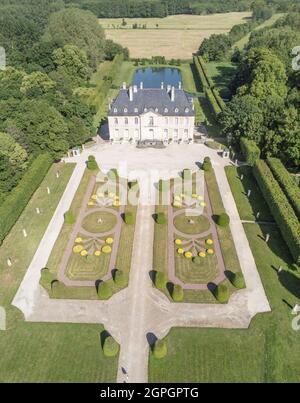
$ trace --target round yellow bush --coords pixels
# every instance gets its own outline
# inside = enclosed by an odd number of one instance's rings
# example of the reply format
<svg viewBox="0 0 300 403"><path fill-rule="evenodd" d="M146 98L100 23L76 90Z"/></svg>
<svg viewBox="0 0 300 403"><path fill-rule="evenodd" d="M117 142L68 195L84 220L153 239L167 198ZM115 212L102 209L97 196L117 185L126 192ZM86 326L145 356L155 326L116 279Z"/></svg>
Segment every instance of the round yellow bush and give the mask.
<svg viewBox="0 0 300 403"><path fill-rule="evenodd" d="M203 196L198 196L198 200L201 201L204 199Z"/></svg>
<svg viewBox="0 0 300 403"><path fill-rule="evenodd" d="M115 207L119 207L120 206L120 202L116 200L113 202L113 206Z"/></svg>
<svg viewBox="0 0 300 403"><path fill-rule="evenodd" d="M185 256L187 259L191 259L193 255L191 252L187 252L186 251Z"/></svg>
<svg viewBox="0 0 300 403"><path fill-rule="evenodd" d="M100 192L97 194L99 198L103 198L104 197L104 193L102 192Z"/></svg>
<svg viewBox="0 0 300 403"><path fill-rule="evenodd" d="M207 253L210 255L213 255L214 254L214 250L212 248L208 248L210 249L207 249Z"/></svg>
<svg viewBox="0 0 300 403"><path fill-rule="evenodd" d="M181 198L184 198L186 196L184 195L186 194L182 193L180 194Z"/></svg>
<svg viewBox="0 0 300 403"><path fill-rule="evenodd" d="M173 207L179 208L183 206L182 205L180 202L176 201L173 203Z"/></svg>
<svg viewBox="0 0 300 403"><path fill-rule="evenodd" d="M95 256L99 257L101 255L101 251L100 250L96 250L94 254Z"/></svg>
<svg viewBox="0 0 300 403"><path fill-rule="evenodd" d="M114 239L110 237L106 239L106 244L111 245L112 243L113 245Z"/></svg>
<svg viewBox="0 0 300 403"><path fill-rule="evenodd" d="M206 204L205 202L201 202L200 204L203 208L204 206L205 208Z"/></svg>
<svg viewBox="0 0 300 403"><path fill-rule="evenodd" d="M85 257L86 255L87 257L88 253L86 250L82 250L80 254L81 254L81 256Z"/></svg>
<svg viewBox="0 0 300 403"><path fill-rule="evenodd" d="M175 242L176 245L182 245L182 240L180 239L176 239Z"/></svg>
<svg viewBox="0 0 300 403"><path fill-rule="evenodd" d="M80 253L84 249L82 245L76 245L75 247L74 245L73 252L76 253Z"/></svg>
<svg viewBox="0 0 300 403"><path fill-rule="evenodd" d="M108 254L112 252L112 248L108 245L106 245L102 247L102 252L106 254Z"/></svg>
<svg viewBox="0 0 300 403"><path fill-rule="evenodd" d="M95 205L94 201L89 201L88 204L88 206L94 206Z"/></svg>
<svg viewBox="0 0 300 403"><path fill-rule="evenodd" d="M80 237L79 237L75 239L75 243L78 244L79 244L83 242L83 239Z"/></svg>
<svg viewBox="0 0 300 403"><path fill-rule="evenodd" d="M181 197L177 195L174 196L174 201L179 201L180 202L181 201Z"/></svg>
<svg viewBox="0 0 300 403"><path fill-rule="evenodd" d="M202 251L200 252L199 252L198 256L204 258L206 257L206 253Z"/></svg>
<svg viewBox="0 0 300 403"><path fill-rule="evenodd" d="M211 239L207 239L206 242L206 244L211 245L213 245L213 240Z"/></svg>
<svg viewBox="0 0 300 403"><path fill-rule="evenodd" d="M194 193L193 195L192 193L192 198L195 199L199 198L198 197L198 195Z"/></svg>
<svg viewBox="0 0 300 403"><path fill-rule="evenodd" d="M92 195L91 199L95 201L97 200L97 195L95 194L93 195Z"/></svg>
<svg viewBox="0 0 300 403"><path fill-rule="evenodd" d="M182 248L178 248L177 251L177 253L182 255L183 253L184 255L184 249Z"/></svg>
<svg viewBox="0 0 300 403"><path fill-rule="evenodd" d="M117 195L115 195L114 199L117 200L119 200L119 196Z"/></svg>

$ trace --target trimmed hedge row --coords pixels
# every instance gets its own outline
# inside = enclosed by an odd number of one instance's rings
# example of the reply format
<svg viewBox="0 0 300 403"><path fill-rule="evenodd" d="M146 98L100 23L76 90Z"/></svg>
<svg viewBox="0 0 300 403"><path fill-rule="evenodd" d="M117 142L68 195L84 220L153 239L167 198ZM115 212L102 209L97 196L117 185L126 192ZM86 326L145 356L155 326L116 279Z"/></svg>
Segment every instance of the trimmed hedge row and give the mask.
<svg viewBox="0 0 300 403"><path fill-rule="evenodd" d="M34 193L42 182L53 162L52 157L48 154L41 154L32 163L17 186L12 191L4 201L0 208L0 246L18 219Z"/></svg>
<svg viewBox="0 0 300 403"><path fill-rule="evenodd" d="M279 159L269 157L267 159L267 163L276 179L293 207L298 219L300 219L300 189L295 182L291 177L289 173Z"/></svg>
<svg viewBox="0 0 300 403"><path fill-rule="evenodd" d="M281 189L278 183L267 164L263 160L258 160L254 166L254 175L266 201L286 243L296 263L300 265L300 224L298 219L286 196Z"/></svg>
<svg viewBox="0 0 300 403"><path fill-rule="evenodd" d="M254 165L256 161L260 158L260 153L261 153L259 148L253 140L250 140L246 138L242 137L240 141L240 145L242 153L245 158L246 163L252 166Z"/></svg>
<svg viewBox="0 0 300 403"><path fill-rule="evenodd" d="M219 105L211 89L209 88L207 88L205 92L205 93L210 105L213 112L216 116L220 114L222 111L222 110Z"/></svg>
<svg viewBox="0 0 300 403"><path fill-rule="evenodd" d="M200 66L202 70L208 85L211 89L214 89L215 85L213 81L209 76L207 71L205 62L202 56L198 56L198 61Z"/></svg>
<svg viewBox="0 0 300 403"><path fill-rule="evenodd" d="M204 91L209 88L210 88L203 71L199 61L198 57L194 57L194 63L200 79L203 91Z"/></svg>

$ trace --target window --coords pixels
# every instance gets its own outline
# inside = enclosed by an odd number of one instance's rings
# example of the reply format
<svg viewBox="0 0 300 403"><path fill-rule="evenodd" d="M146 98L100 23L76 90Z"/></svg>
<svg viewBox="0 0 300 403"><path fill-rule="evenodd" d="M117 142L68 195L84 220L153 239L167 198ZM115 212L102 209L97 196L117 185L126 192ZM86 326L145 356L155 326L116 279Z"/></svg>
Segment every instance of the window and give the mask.
<svg viewBox="0 0 300 403"><path fill-rule="evenodd" d="M124 113L127 113L128 111L128 109L126 108L124 108Z"/></svg>
<svg viewBox="0 0 300 403"><path fill-rule="evenodd" d="M139 122L138 118L136 116L135 118L135 124L137 125Z"/></svg>
<svg viewBox="0 0 300 403"><path fill-rule="evenodd" d="M149 119L149 125L152 126L154 125L154 119L155 118L151 117Z"/></svg>
<svg viewBox="0 0 300 403"><path fill-rule="evenodd" d="M119 137L119 129L115 129L115 138L118 139Z"/></svg>
<svg viewBox="0 0 300 403"><path fill-rule="evenodd" d="M176 116L175 120L175 124L178 125L179 124L179 120Z"/></svg>
<svg viewBox="0 0 300 403"><path fill-rule="evenodd" d="M128 125L128 118L125 118L125 125Z"/></svg>
<svg viewBox="0 0 300 403"><path fill-rule="evenodd" d="M189 119L187 118L185 118L185 125L188 126L189 124Z"/></svg>
<svg viewBox="0 0 300 403"><path fill-rule="evenodd" d="M146 108L144 108L144 112L147 112L148 109Z"/></svg>
<svg viewBox="0 0 300 403"><path fill-rule="evenodd" d="M165 120L165 124L168 125L169 121L168 117L166 117Z"/></svg>
<svg viewBox="0 0 300 403"><path fill-rule="evenodd" d="M175 129L174 132L174 139L176 139L177 141L178 137L178 129Z"/></svg>
<svg viewBox="0 0 300 403"><path fill-rule="evenodd" d="M179 109L177 108L175 108L175 113L178 113L179 111Z"/></svg>
<svg viewBox="0 0 300 403"><path fill-rule="evenodd" d="M125 129L124 135L126 140L128 140L129 136L129 130L127 129Z"/></svg>
<svg viewBox="0 0 300 403"><path fill-rule="evenodd" d="M134 112L137 113L138 113L138 108L134 108Z"/></svg>
<svg viewBox="0 0 300 403"><path fill-rule="evenodd" d="M168 108L165 108L164 111L166 113L168 113Z"/></svg>
<svg viewBox="0 0 300 403"><path fill-rule="evenodd" d="M185 113L188 113L189 112L189 108L185 108Z"/></svg>
<svg viewBox="0 0 300 403"><path fill-rule="evenodd" d="M137 129L135 129L134 133L135 139L139 139L139 130Z"/></svg>
<svg viewBox="0 0 300 403"><path fill-rule="evenodd" d="M164 139L168 139L168 129L164 129Z"/></svg>
<svg viewBox="0 0 300 403"><path fill-rule="evenodd" d="M114 121L114 122L117 126L118 122L118 118L115 118Z"/></svg>
<svg viewBox="0 0 300 403"><path fill-rule="evenodd" d="M156 114L158 112L158 108L156 106L155 110Z"/></svg>
<svg viewBox="0 0 300 403"><path fill-rule="evenodd" d="M114 108L114 113L117 113L118 112L117 108Z"/></svg>

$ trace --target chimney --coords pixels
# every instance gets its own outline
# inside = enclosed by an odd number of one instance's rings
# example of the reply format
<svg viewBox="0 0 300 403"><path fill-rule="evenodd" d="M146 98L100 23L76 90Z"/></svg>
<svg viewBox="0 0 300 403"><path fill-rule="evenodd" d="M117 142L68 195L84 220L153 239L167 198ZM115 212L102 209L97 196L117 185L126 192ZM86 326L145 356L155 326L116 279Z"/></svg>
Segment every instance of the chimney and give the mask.
<svg viewBox="0 0 300 403"><path fill-rule="evenodd" d="M140 89L143 89L143 82L140 82Z"/></svg>
<svg viewBox="0 0 300 403"><path fill-rule="evenodd" d="M161 89L164 89L164 82L161 82Z"/></svg>
<svg viewBox="0 0 300 403"><path fill-rule="evenodd" d="M137 93L138 89L137 85L134 85L133 88L133 92L136 93Z"/></svg>
<svg viewBox="0 0 300 403"><path fill-rule="evenodd" d="M180 81L178 87L181 91L182 87L182 83Z"/></svg>
<svg viewBox="0 0 300 403"><path fill-rule="evenodd" d="M125 90L126 90L126 82L123 82L122 88Z"/></svg>
<svg viewBox="0 0 300 403"><path fill-rule="evenodd" d="M171 90L171 101L174 102L175 100L175 87L173 86Z"/></svg>
<svg viewBox="0 0 300 403"><path fill-rule="evenodd" d="M167 85L167 92L169 93L171 90L171 85Z"/></svg>
<svg viewBox="0 0 300 403"><path fill-rule="evenodd" d="M131 85L129 88L129 97L130 101L133 101L133 89Z"/></svg>

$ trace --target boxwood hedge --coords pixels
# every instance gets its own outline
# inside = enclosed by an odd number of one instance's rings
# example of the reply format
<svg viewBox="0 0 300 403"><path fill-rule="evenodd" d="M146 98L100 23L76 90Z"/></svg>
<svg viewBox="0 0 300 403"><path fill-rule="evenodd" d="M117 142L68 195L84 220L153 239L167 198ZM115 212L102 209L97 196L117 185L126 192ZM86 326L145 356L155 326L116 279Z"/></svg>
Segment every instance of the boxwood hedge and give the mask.
<svg viewBox="0 0 300 403"><path fill-rule="evenodd" d="M0 207L0 246L18 219L34 193L43 180L53 162L52 157L48 154L41 154L31 164L19 183L4 201Z"/></svg>
<svg viewBox="0 0 300 403"><path fill-rule="evenodd" d="M255 163L260 157L260 150L259 148L253 140L250 140L246 138L242 137L240 141L240 147L246 162L248 164L252 167Z"/></svg>
<svg viewBox="0 0 300 403"><path fill-rule="evenodd" d="M293 179L291 177L289 173L279 159L273 158L267 158L267 162L273 174L276 179L293 207L298 219L300 219L300 189Z"/></svg>
<svg viewBox="0 0 300 403"><path fill-rule="evenodd" d="M254 170L254 174L259 186L268 205L286 243L296 263L300 265L300 223L293 209L267 164L263 160L259 160L255 163Z"/></svg>

